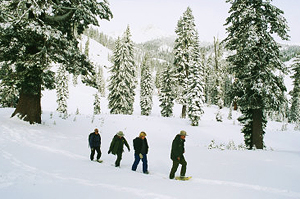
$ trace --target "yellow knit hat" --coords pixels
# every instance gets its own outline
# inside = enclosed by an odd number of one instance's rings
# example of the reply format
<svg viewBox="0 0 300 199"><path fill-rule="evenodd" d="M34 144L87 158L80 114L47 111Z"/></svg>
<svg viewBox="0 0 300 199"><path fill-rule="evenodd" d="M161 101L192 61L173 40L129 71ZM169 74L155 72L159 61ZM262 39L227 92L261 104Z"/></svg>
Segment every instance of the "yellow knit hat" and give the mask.
<svg viewBox="0 0 300 199"><path fill-rule="evenodd" d="M146 135L147 134L143 131L142 131L139 136L140 137L145 137Z"/></svg>

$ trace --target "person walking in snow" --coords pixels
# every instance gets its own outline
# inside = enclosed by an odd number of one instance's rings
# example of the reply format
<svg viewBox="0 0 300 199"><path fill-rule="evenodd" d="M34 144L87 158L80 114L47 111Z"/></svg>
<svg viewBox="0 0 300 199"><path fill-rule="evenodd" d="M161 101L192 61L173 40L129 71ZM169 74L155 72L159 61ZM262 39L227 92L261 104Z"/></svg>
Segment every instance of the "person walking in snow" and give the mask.
<svg viewBox="0 0 300 199"><path fill-rule="evenodd" d="M132 170L135 171L136 171L138 165L141 159L143 163L143 173L148 174L148 166L147 155L149 146L148 145L146 137L146 133L145 132L141 132L139 135L139 137L136 137L133 141L134 150L135 150L134 156L135 160L132 166Z"/></svg>
<svg viewBox="0 0 300 199"><path fill-rule="evenodd" d="M184 177L185 176L187 163L184 157L185 150L184 146L185 138L187 135L186 131L182 130L179 134L177 134L172 143L171 154L171 158L173 162L173 165L170 172L169 177L170 179L174 179L176 171L177 171L179 164L183 165L181 167L180 177Z"/></svg>
<svg viewBox="0 0 300 199"><path fill-rule="evenodd" d="M99 133L97 128L93 131L95 132L90 133L89 138L89 145L91 149L90 160L93 161L94 159L95 151L97 151L97 161L100 161L101 154L102 154L100 149L101 143L101 137Z"/></svg>
<svg viewBox="0 0 300 199"><path fill-rule="evenodd" d="M124 133L121 131L119 131L113 138L111 142L110 147L108 153L108 154L112 153L113 155L117 155L117 158L115 162L115 167L119 167L122 158L122 154L124 151L123 146L124 148L124 143L127 148L129 152L130 150L130 148L127 141L124 137Z"/></svg>

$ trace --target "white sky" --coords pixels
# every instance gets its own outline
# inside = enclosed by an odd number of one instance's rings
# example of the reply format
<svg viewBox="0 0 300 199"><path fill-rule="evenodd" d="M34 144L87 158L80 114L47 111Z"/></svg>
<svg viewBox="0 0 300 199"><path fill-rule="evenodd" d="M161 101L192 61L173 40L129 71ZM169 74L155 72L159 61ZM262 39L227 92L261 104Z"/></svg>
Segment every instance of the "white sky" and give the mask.
<svg viewBox="0 0 300 199"><path fill-rule="evenodd" d="M220 40L224 39L226 35L225 27L223 25L226 19L229 15L228 12L231 5L224 0L108 0L114 16L112 20L108 22L104 20L100 21L100 30L106 33L116 32L120 34L123 33L128 25L130 26L131 30L137 30L152 24L163 31L168 35L175 35L174 31L177 25L179 19L188 6L192 9L195 20L196 26L199 32L200 41L205 41L212 42L214 36L219 37ZM290 28L289 34L291 37L289 42L279 40L280 43L300 44L300 0L273 0L272 4L284 11L284 16L287 20Z"/></svg>

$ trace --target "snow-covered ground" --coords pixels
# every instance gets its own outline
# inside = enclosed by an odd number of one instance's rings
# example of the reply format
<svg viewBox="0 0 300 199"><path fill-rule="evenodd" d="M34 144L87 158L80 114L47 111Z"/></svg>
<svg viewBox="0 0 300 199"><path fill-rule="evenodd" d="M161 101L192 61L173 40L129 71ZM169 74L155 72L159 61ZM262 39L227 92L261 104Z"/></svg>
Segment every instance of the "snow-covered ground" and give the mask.
<svg viewBox="0 0 300 199"><path fill-rule="evenodd" d="M134 106L134 115L110 115L107 106L108 102L105 98L101 98L101 114L93 117L93 101L96 90L85 86L80 83L75 87L69 84L70 96L68 103L70 117L65 120L60 118L57 112L56 95L55 91L44 91L42 101L42 124L31 125L16 118L9 118L14 109L0 108L0 199L81 199L98 198L105 199L112 198L133 199L137 198L154 199L188 198L219 199L300 199L300 131L295 131L293 125L289 124L286 131L281 131L282 123L269 122L266 130L265 141L268 150L233 150L225 149L229 142L234 142L236 147L243 143L243 136L240 132L242 127L237 120L239 112L233 112L233 119L227 120L229 109L223 109L223 122L216 122L215 117L218 108L213 106L204 108L205 112L198 127L192 127L188 119L179 118L181 106L175 104L174 111L174 117L168 118L161 117L158 99L155 95L152 114L148 117L140 115L138 93ZM180 130L186 130L189 135L186 139L187 176L194 176L190 181L179 181L167 179L173 162L169 159L172 140ZM140 162L137 172L130 171L134 159L132 141L142 130L146 132L150 148L148 157L150 175L142 174ZM130 153L125 149L120 168L114 167L115 156L107 154L111 138L120 130L124 131L125 136L131 147ZM99 128L102 139L102 157L103 163L91 162L89 158L90 151L87 140L89 134L95 128ZM213 139L217 145L224 145L225 150L207 148ZM106 56L107 51L102 48L102 58ZM94 53L94 61L97 62L98 53ZM74 114L78 108L79 114Z"/></svg>
<svg viewBox="0 0 300 199"><path fill-rule="evenodd" d="M269 122L265 139L268 150L258 150L254 151L242 150L233 150L207 149L213 139L217 145L223 144L226 146L232 140L236 146L243 143L243 136L240 132L241 127L236 120L239 114L233 111L233 120L227 120L228 109L224 109L224 122L215 122L216 107L205 107L205 113L198 127L192 127L187 119L179 119L180 107L175 106L175 116L171 118L164 118L159 115L158 102L156 96L152 115L148 117L140 116L138 102L135 104L136 110L133 116L115 115L110 115L104 98L102 98L102 114L97 116L93 119L92 114L71 114L69 118L65 120L61 119L55 111L55 106L52 110L44 110L42 115L43 123L39 125L31 125L16 118L9 118L14 109L0 109L0 196L5 199L26 198L30 199L77 198L121 198L125 199L142 198L221 198L225 199L240 198L254 198L275 199L300 198L300 169L300 131L293 131L293 125L288 125L288 131L281 131L281 123ZM136 173L130 170L133 162L133 150L129 152L125 150L120 168L114 168L115 156L107 154L110 142L115 133L120 130L124 132L132 150L132 141L141 131L146 131L150 147L149 154L149 175L142 174L140 164ZM188 163L187 175L193 176L192 180L186 182L169 180L168 177L172 162L169 158L171 143L175 135L182 129L186 130L189 135L186 140L186 159ZM102 159L105 161L101 164L89 161L88 135L95 128L99 128L102 138ZM47 103L46 94L43 103ZM77 104L75 99L70 103Z"/></svg>

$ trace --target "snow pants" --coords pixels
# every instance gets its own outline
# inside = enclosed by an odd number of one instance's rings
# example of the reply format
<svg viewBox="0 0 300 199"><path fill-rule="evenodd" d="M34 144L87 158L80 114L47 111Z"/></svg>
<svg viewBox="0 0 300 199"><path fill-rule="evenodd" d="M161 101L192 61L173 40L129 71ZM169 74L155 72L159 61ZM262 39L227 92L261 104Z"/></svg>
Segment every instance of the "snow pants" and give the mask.
<svg viewBox="0 0 300 199"><path fill-rule="evenodd" d="M122 153L124 152L119 152L115 155L117 155L117 158L115 162L115 167L119 167L120 165L120 163L122 159Z"/></svg>
<svg viewBox="0 0 300 199"><path fill-rule="evenodd" d="M99 147L91 148L90 160L92 161L94 159L95 151L97 151L97 160L99 160L101 156L102 152L101 154L100 145Z"/></svg>
<svg viewBox="0 0 300 199"><path fill-rule="evenodd" d="M174 179L176 171L177 171L179 164L183 165L181 167L180 177L181 176L185 176L186 171L187 163L183 155L182 157L181 155L180 160L173 160L173 165L171 169L171 171L169 177L170 179Z"/></svg>

